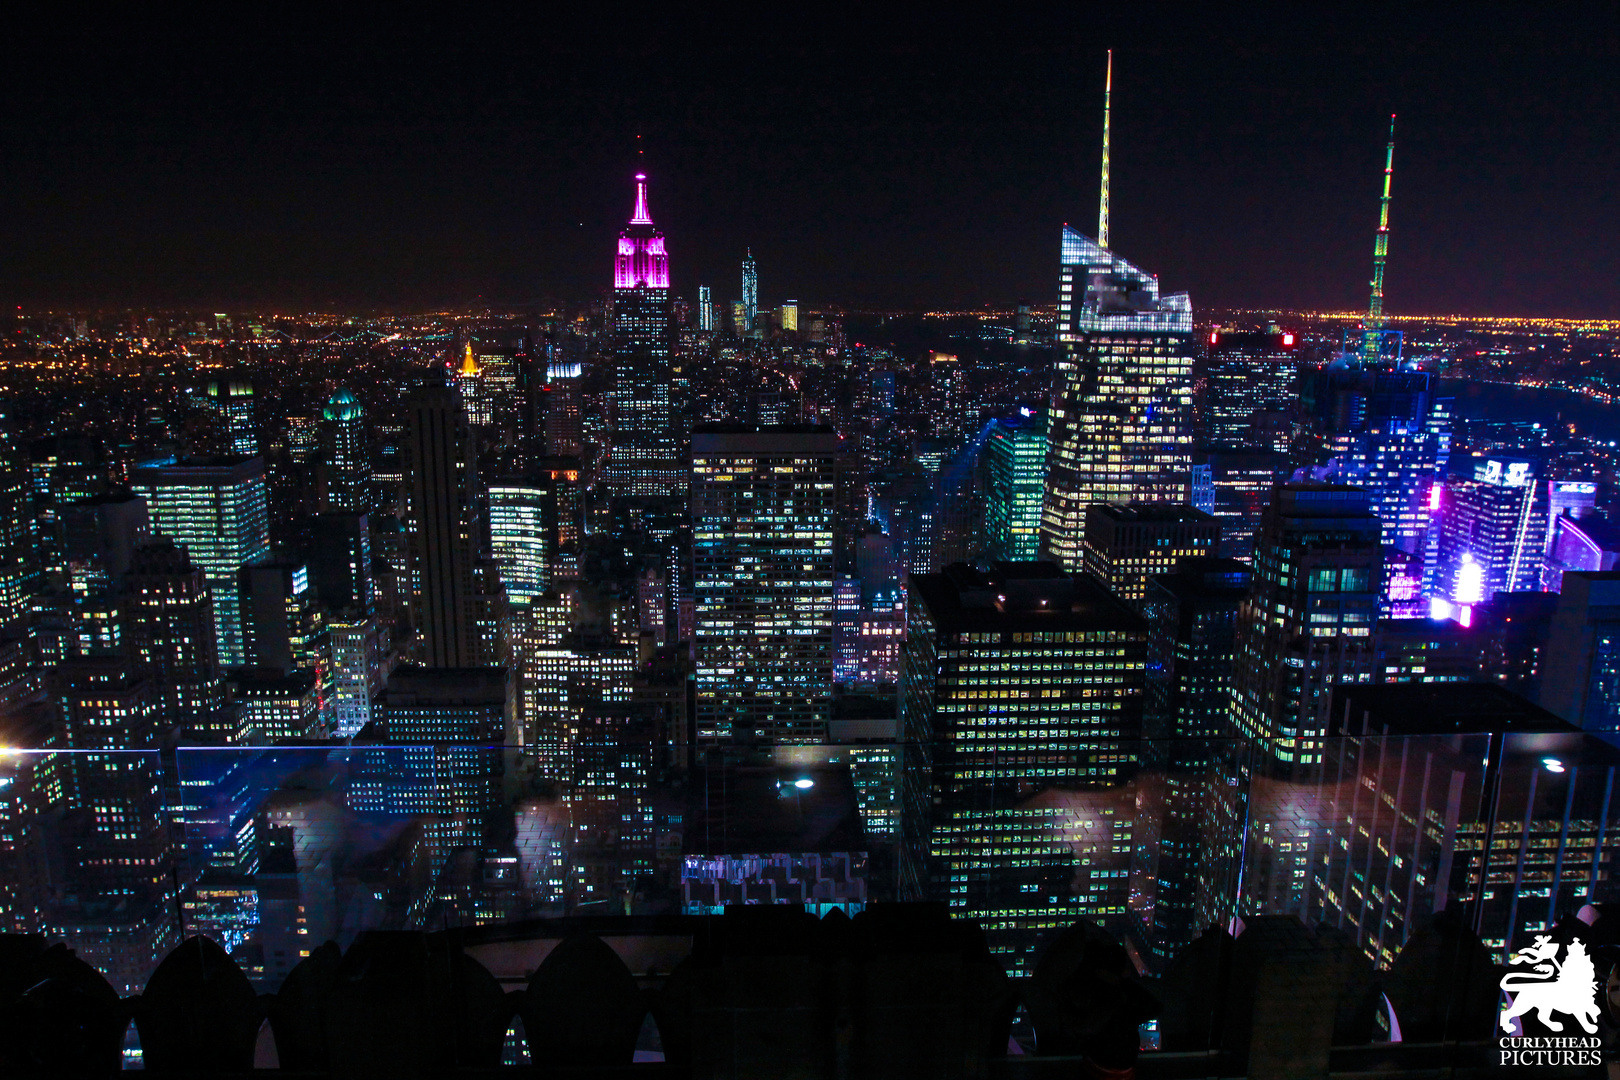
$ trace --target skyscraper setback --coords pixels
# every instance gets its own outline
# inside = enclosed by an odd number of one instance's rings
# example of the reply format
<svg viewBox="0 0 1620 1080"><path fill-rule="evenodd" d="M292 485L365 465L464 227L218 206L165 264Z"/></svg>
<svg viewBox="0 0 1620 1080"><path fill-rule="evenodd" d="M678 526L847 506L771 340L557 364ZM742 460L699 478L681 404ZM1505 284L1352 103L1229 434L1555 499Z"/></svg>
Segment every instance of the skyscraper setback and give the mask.
<svg viewBox="0 0 1620 1080"><path fill-rule="evenodd" d="M636 200L632 217L620 236L615 261L612 328L613 374L609 398L611 432L605 479L612 494L635 496L676 495L685 487L685 473L679 462L680 442L672 386L672 361L670 275L664 237L650 217L645 174L636 174Z"/></svg>

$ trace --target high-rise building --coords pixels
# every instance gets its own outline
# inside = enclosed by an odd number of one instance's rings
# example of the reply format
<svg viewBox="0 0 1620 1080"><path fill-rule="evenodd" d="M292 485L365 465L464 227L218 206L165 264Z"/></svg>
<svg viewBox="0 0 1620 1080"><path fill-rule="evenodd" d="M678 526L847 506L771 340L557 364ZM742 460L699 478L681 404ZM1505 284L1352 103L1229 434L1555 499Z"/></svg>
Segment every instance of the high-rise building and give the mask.
<svg viewBox="0 0 1620 1080"><path fill-rule="evenodd" d="M306 548L310 584L325 611L363 618L373 615L376 608L376 586L373 578L369 515L353 513L319 514L315 520L315 528Z"/></svg>
<svg viewBox="0 0 1620 1080"><path fill-rule="evenodd" d="M1451 399L1438 397L1429 373L1358 365L1323 369L1301 383L1303 411L1312 419L1321 440L1314 453L1328 463L1326 479L1365 489L1371 508L1381 521L1383 547L1410 557L1392 558L1385 579L1385 607L1397 615L1422 615L1426 594L1440 591L1431 580L1437 535L1433 525L1438 502L1436 489L1446 472L1450 451ZM1310 452L1312 439L1301 449Z"/></svg>
<svg viewBox="0 0 1620 1080"><path fill-rule="evenodd" d="M532 476L492 480L487 487L489 527L492 556L509 603L515 607L525 606L548 589L552 580L552 562L558 545L556 491L547 471Z"/></svg>
<svg viewBox="0 0 1620 1080"><path fill-rule="evenodd" d="M1322 733L1326 732L1328 697L1336 685L1372 681L1373 639L1382 593L1381 526L1363 490L1341 485L1294 482L1276 485L1256 543L1249 594L1239 612L1232 692L1232 714L1238 735L1258 741L1260 753L1279 763L1311 766L1320 763Z"/></svg>
<svg viewBox="0 0 1620 1080"><path fill-rule="evenodd" d="M463 409L469 423L475 426L482 427L490 425L493 420L492 394L486 383L482 369L474 353L471 340L463 342L459 365L454 370L453 383L460 397Z"/></svg>
<svg viewBox="0 0 1620 1080"><path fill-rule="evenodd" d="M1205 929L1198 916L1199 887L1232 885L1237 862L1209 829L1221 790L1235 776L1229 714L1237 613L1249 587L1249 565L1235 559L1185 559L1175 572L1149 577L1143 611L1150 627L1144 711L1143 771L1140 777L1136 845L1132 869L1132 891L1146 919L1145 937L1156 968L1166 963Z"/></svg>
<svg viewBox="0 0 1620 1080"><path fill-rule="evenodd" d="M30 466L41 568L61 578L66 573L62 553L61 516L67 506L106 495L111 467L100 439L85 435L59 435L36 441L29 446Z"/></svg>
<svg viewBox="0 0 1620 1080"><path fill-rule="evenodd" d="M1440 531L1434 595L1448 600L1455 606L1472 606L1486 601L1496 592L1533 591L1539 583L1546 524L1544 503L1536 498L1540 485L1534 461L1495 457L1476 460L1473 479L1458 479L1448 483L1439 501Z"/></svg>
<svg viewBox="0 0 1620 1080"><path fill-rule="evenodd" d="M32 598L42 584L38 533L26 451L9 428L0 427L0 628L19 628L27 616Z"/></svg>
<svg viewBox="0 0 1620 1080"><path fill-rule="evenodd" d="M394 671L372 707L379 743L354 750L349 802L354 810L404 815L431 814L440 819L433 857L435 874L454 846L482 845L492 815L501 802L508 689L507 673L499 668L423 668L407 666Z"/></svg>
<svg viewBox="0 0 1620 1080"><path fill-rule="evenodd" d="M325 682L324 619L311 585L307 563L268 559L242 568L238 577L248 662L252 666L286 674L299 670L316 673L318 684Z"/></svg>
<svg viewBox="0 0 1620 1080"><path fill-rule="evenodd" d="M427 388L417 392L405 401L408 418L406 439L408 511L411 557L411 623L420 638L420 653L426 666L452 668L469 667L476 653L474 548L473 459L471 433L457 395L448 388Z"/></svg>
<svg viewBox="0 0 1620 1080"><path fill-rule="evenodd" d="M548 456L577 458L583 453L582 434L582 365L578 360L565 358L559 351L548 364L545 383L539 392L544 419L544 454Z"/></svg>
<svg viewBox="0 0 1620 1080"><path fill-rule="evenodd" d="M744 333L752 333L758 330L758 287L757 266L751 255L751 249L747 249L742 265L742 300L744 319Z"/></svg>
<svg viewBox="0 0 1620 1080"><path fill-rule="evenodd" d="M786 300L780 308L780 317L781 329L788 333L796 333L798 329L798 302L794 300Z"/></svg>
<svg viewBox="0 0 1620 1080"><path fill-rule="evenodd" d="M1096 502L1187 502L1192 446L1192 312L1187 294L1159 295L1159 280L1067 226L1063 229L1057 339L1063 351L1059 359L1049 418L1047 478L1042 524L1042 551L1070 571L1081 569L1087 507Z"/></svg>
<svg viewBox="0 0 1620 1080"><path fill-rule="evenodd" d="M205 572L213 601L220 664L229 667L247 663L247 650L237 588L237 573L242 566L267 558L270 550L267 492L263 460L258 457L227 457L207 459L185 459L139 466L131 472L131 488L146 501L154 531L186 547L192 561Z"/></svg>
<svg viewBox="0 0 1620 1080"><path fill-rule="evenodd" d="M699 285L698 290L698 307L699 329L704 332L713 332L716 328L716 314L711 289L706 285Z"/></svg>
<svg viewBox="0 0 1620 1080"><path fill-rule="evenodd" d="M830 428L801 426L765 427L714 426L697 428L693 437L692 531L698 738L704 741L741 739L785 743L813 743L825 740L831 698L836 494L838 437Z"/></svg>
<svg viewBox="0 0 1620 1080"><path fill-rule="evenodd" d="M649 216L646 177L637 173L635 211L619 238L615 266L613 317L613 377L609 397L611 432L605 479L611 493L632 496L674 495L683 492L686 478L679 462L681 441L672 389L672 331L669 266L664 237Z"/></svg>
<svg viewBox="0 0 1620 1080"><path fill-rule="evenodd" d="M1214 556L1220 536L1220 524L1213 516L1186 504L1160 503L1116 504L1092 504L1087 511L1083 568L1133 607L1140 609L1150 576L1173 572L1182 559Z"/></svg>
<svg viewBox="0 0 1620 1080"><path fill-rule="evenodd" d="M1026 411L1019 417L994 420L982 450L986 492L984 525L987 557L994 561L1032 561L1038 553L1042 505L1044 497L1047 435L1045 414Z"/></svg>
<svg viewBox="0 0 1620 1080"><path fill-rule="evenodd" d="M991 950L1008 969L1028 974L1041 930L1069 925L1077 919L1117 920L1125 914L1135 797L1120 780L1137 762L1147 630L1141 617L1087 576L1066 574L1050 563L997 563L987 573L962 564L913 578L900 694L902 719L900 890L903 899L930 899L948 904L953 915L985 926Z"/></svg>
<svg viewBox="0 0 1620 1080"><path fill-rule="evenodd" d="M136 548L121 582L121 600L126 612L128 645L138 673L152 685L159 724L178 725L188 737L227 744L241 742L244 734L233 714L225 710L217 641L214 628L214 603L205 572L191 560L185 547L161 539Z"/></svg>
<svg viewBox="0 0 1620 1080"><path fill-rule="evenodd" d="M1552 517L1546 554L1541 569L1540 583L1543 591L1560 592L1563 573L1573 570L1611 570L1620 565L1620 528L1600 513L1588 513L1585 517L1563 516Z"/></svg>
<svg viewBox="0 0 1620 1080"><path fill-rule="evenodd" d="M340 614L330 617L327 622L330 660L329 674L330 696L328 712L330 716L329 731L334 738L350 738L359 733L371 720L371 699L380 683L379 661L382 649L375 624L369 619Z"/></svg>
<svg viewBox="0 0 1620 1080"><path fill-rule="evenodd" d="M1620 732L1620 571L1572 571L1564 574L1548 639L1539 700L1543 706L1566 721L1585 730L1612 734Z"/></svg>
<svg viewBox="0 0 1620 1080"><path fill-rule="evenodd" d="M1205 346L1197 398L1200 440L1210 446L1258 448L1286 453L1290 450L1297 402L1297 355L1300 338L1296 332L1271 329L1261 332L1240 332L1218 329L1212 330Z"/></svg>
<svg viewBox="0 0 1620 1080"><path fill-rule="evenodd" d="M245 376L212 380L206 386L205 393L208 404L214 412L222 429L225 452L234 455L252 456L259 453L257 422L253 385Z"/></svg>
<svg viewBox="0 0 1620 1080"><path fill-rule="evenodd" d="M1222 528L1218 554L1222 557L1249 559L1253 553L1254 539L1274 484L1288 480L1294 468L1287 454L1271 450L1219 448L1195 453L1191 502L1196 507L1215 516Z"/></svg>
<svg viewBox="0 0 1620 1080"><path fill-rule="evenodd" d="M341 388L333 394L324 407L320 432L321 458L317 471L318 502L322 512L365 513L370 507L370 465L361 406L352 393Z"/></svg>

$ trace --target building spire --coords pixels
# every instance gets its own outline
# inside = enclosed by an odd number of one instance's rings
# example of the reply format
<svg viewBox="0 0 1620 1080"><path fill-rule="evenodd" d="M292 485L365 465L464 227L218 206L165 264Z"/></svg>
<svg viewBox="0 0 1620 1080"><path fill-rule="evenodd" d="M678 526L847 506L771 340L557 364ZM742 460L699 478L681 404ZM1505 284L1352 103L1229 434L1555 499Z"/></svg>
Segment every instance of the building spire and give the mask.
<svg viewBox="0 0 1620 1080"><path fill-rule="evenodd" d="M648 204L646 185L646 177L644 173L637 173L635 177L636 183L636 199L634 212L630 224L652 224Z"/></svg>
<svg viewBox="0 0 1620 1080"><path fill-rule="evenodd" d="M1376 235L1370 301L1362 345L1363 360L1370 363L1377 360L1381 345L1380 341L1384 318L1383 311L1385 266L1387 258L1389 219L1393 165L1395 114L1392 114L1386 156L1379 225Z"/></svg>
<svg viewBox="0 0 1620 1080"><path fill-rule="evenodd" d="M1105 100L1100 195L1099 220L1097 238L1098 245L1106 250L1109 246L1109 182L1112 49L1108 53L1105 87Z"/></svg>

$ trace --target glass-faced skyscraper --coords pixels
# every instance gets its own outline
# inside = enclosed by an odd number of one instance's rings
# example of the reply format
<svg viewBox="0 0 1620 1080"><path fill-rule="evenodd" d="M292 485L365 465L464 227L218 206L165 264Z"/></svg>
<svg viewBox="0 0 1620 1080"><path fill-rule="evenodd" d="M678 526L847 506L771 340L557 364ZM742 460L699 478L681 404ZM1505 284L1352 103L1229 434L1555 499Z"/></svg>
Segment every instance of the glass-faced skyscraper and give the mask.
<svg viewBox="0 0 1620 1080"><path fill-rule="evenodd" d="M1071 573L1081 568L1087 506L1104 502L1186 502L1192 450L1192 312L1186 293L1160 297L1158 280L1067 226L1063 229L1057 337L1062 346L1049 418L1047 477L1041 531L1042 549Z"/></svg>
<svg viewBox="0 0 1620 1080"><path fill-rule="evenodd" d="M651 496L679 494L687 478L679 463L680 441L672 395L672 329L669 268L664 237L650 218L645 174L637 174L635 211L619 238L615 262L613 320L613 378L609 396L611 435L606 472L607 489L615 495Z"/></svg>
<svg viewBox="0 0 1620 1080"><path fill-rule="evenodd" d="M139 466L131 472L131 488L146 501L154 531L186 547L193 562L204 571L213 599L219 661L224 667L241 666L248 661L237 582L239 568L270 556L267 491L263 460L257 456L183 460Z"/></svg>
<svg viewBox="0 0 1620 1080"><path fill-rule="evenodd" d="M214 380L206 388L207 399L220 421L228 453L241 455L250 455L258 453L258 440L252 383L246 377Z"/></svg>
<svg viewBox="0 0 1620 1080"><path fill-rule="evenodd" d="M800 426L711 426L694 430L692 499L693 577L696 603L697 734L700 741L716 742L739 738L781 743L817 743L826 739L832 684L837 435L831 428Z"/></svg>
<svg viewBox="0 0 1620 1080"><path fill-rule="evenodd" d="M994 420L983 449L986 477L985 524L988 558L1000 561L1029 561L1036 557L1044 492L1047 429L1045 415L1038 414Z"/></svg>

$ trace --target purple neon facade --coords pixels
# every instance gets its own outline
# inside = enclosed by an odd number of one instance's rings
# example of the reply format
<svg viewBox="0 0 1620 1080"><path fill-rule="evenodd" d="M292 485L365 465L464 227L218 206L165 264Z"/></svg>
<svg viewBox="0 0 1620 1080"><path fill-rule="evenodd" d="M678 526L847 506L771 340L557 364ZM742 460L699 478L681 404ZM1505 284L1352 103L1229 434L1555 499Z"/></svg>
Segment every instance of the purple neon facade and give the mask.
<svg viewBox="0 0 1620 1080"><path fill-rule="evenodd" d="M633 215L619 239L615 264L615 289L649 288L669 289L669 267L663 234L653 225L648 205L646 174L636 174L636 199Z"/></svg>

